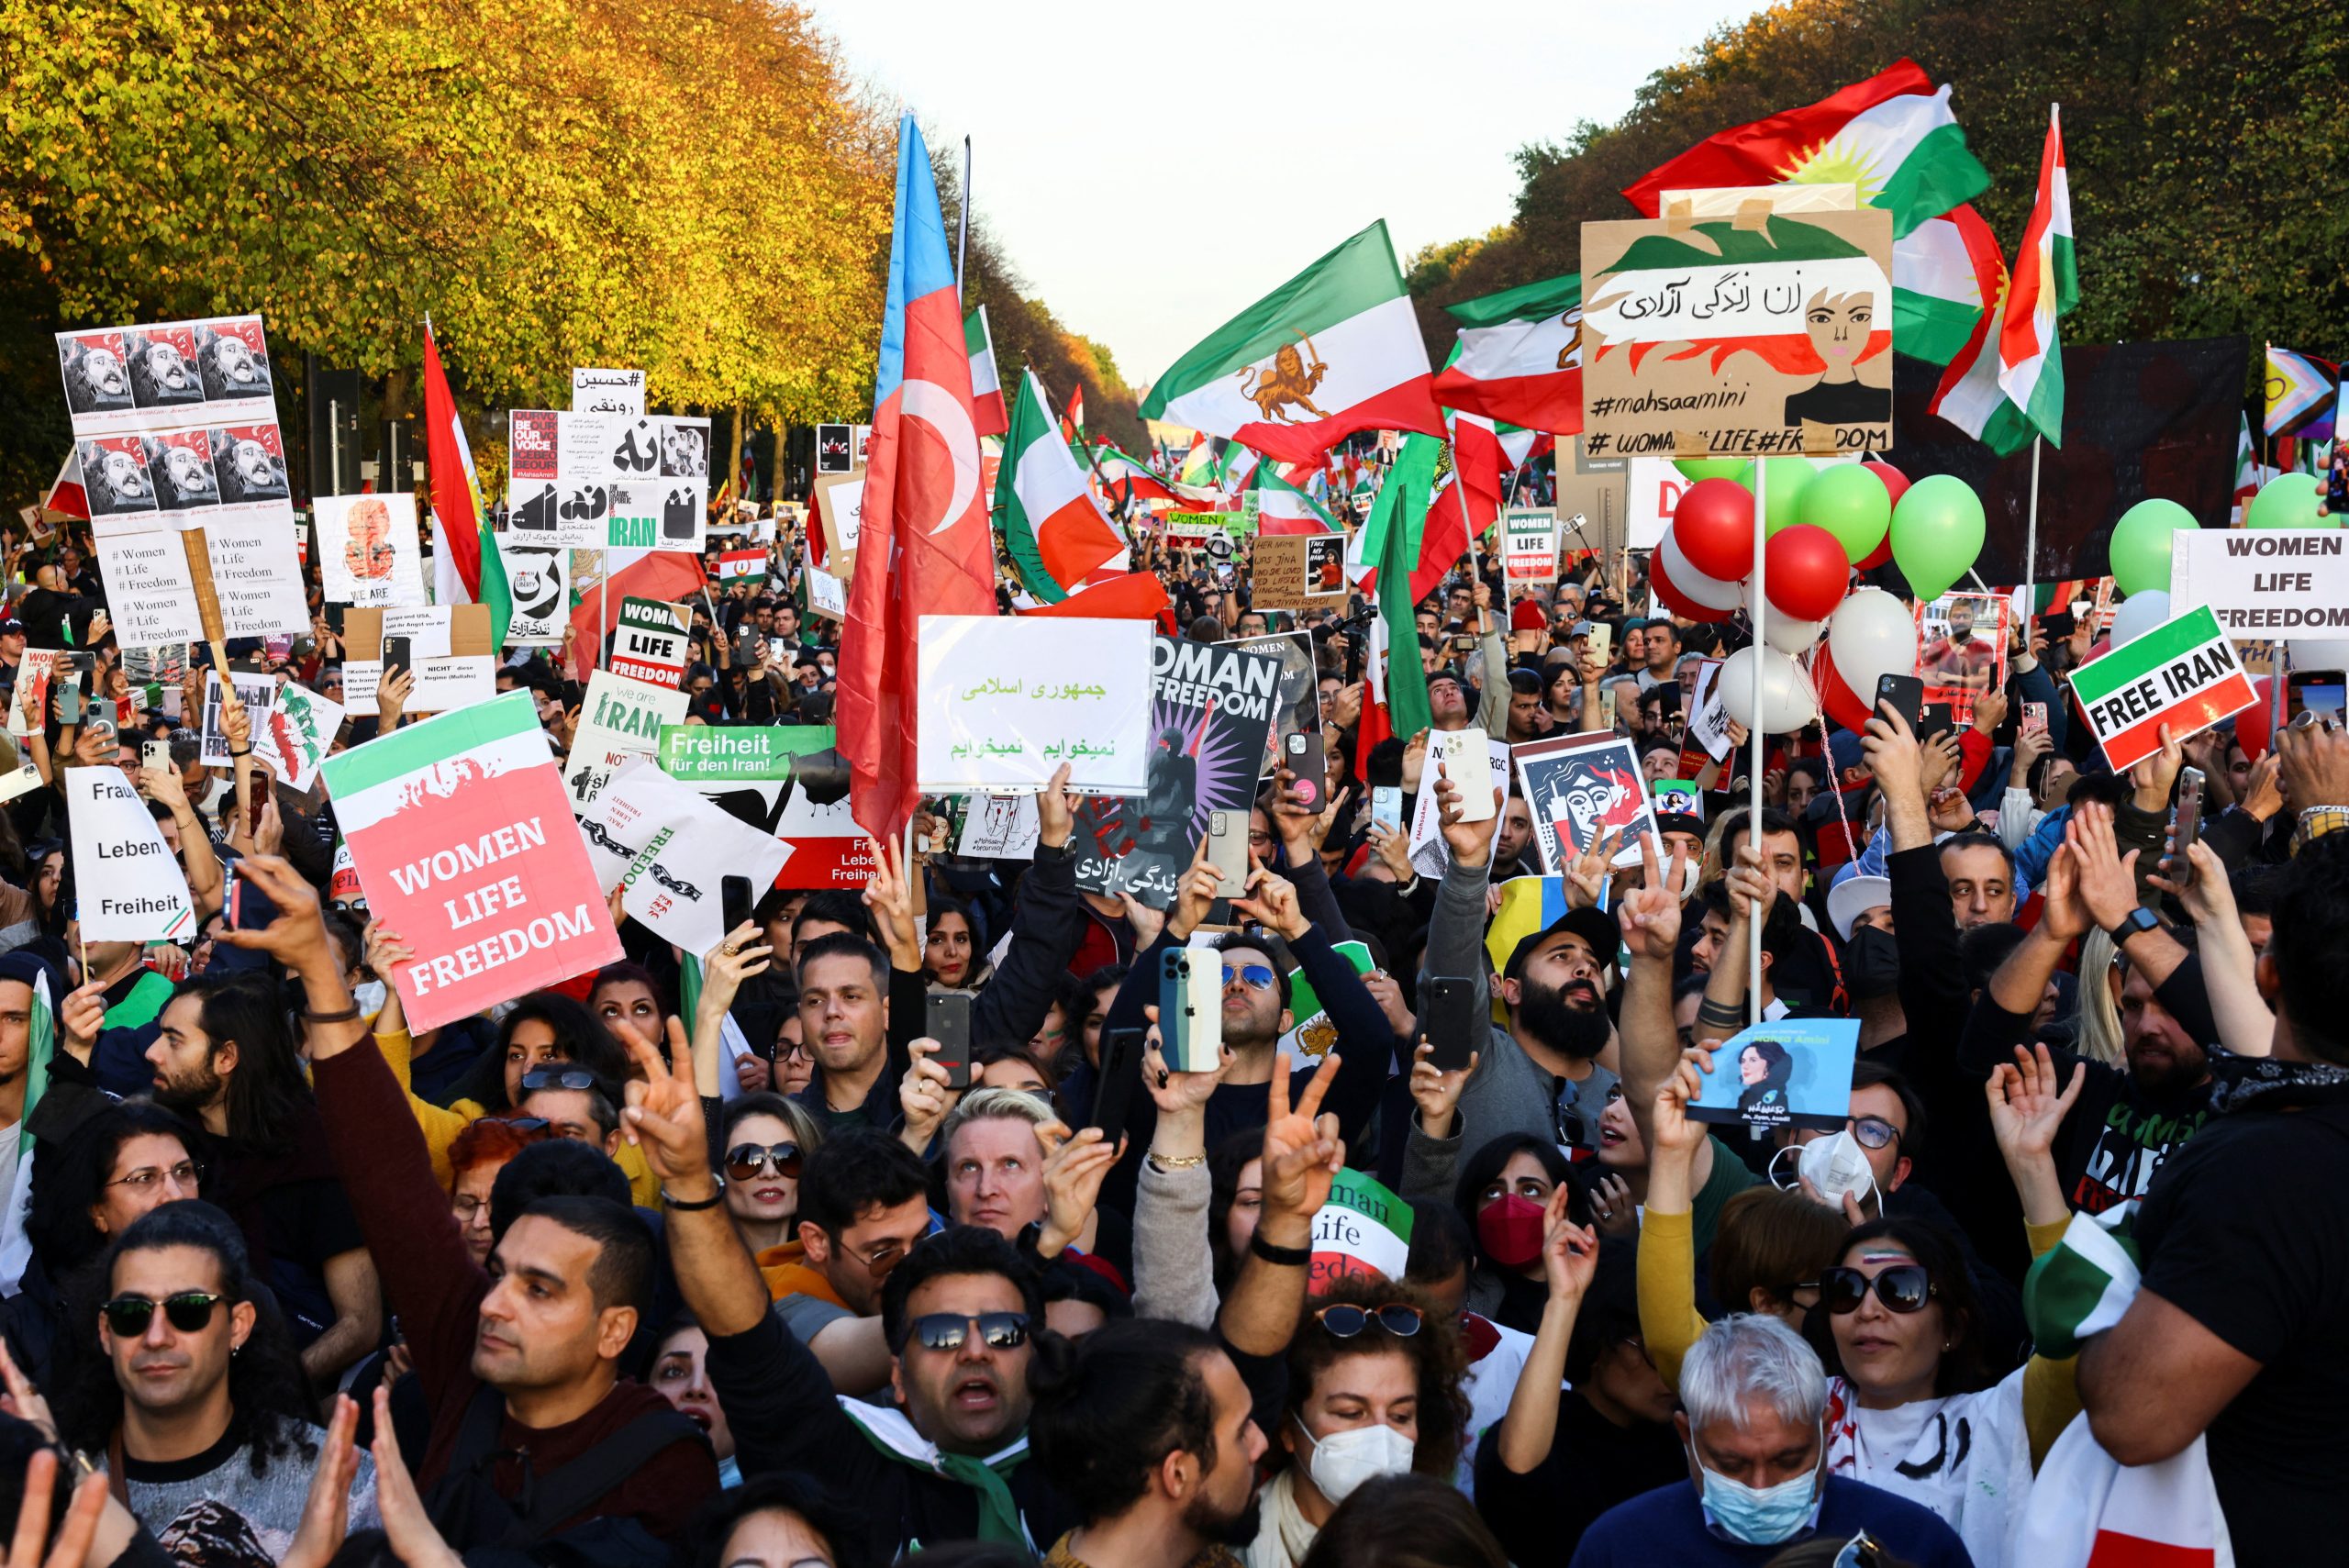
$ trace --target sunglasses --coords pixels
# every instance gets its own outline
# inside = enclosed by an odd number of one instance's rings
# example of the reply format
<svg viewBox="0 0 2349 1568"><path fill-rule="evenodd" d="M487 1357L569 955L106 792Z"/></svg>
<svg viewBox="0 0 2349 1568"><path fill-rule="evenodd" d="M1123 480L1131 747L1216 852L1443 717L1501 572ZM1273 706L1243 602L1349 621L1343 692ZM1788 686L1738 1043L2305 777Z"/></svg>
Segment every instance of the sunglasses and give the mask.
<svg viewBox="0 0 2349 1568"><path fill-rule="evenodd" d="M1318 1308L1313 1317L1329 1334L1341 1339L1352 1339L1362 1335L1374 1322L1395 1338L1408 1338L1417 1335L1424 1325L1424 1315L1419 1307L1400 1303L1391 1303L1372 1308L1342 1304Z"/></svg>
<svg viewBox="0 0 2349 1568"><path fill-rule="evenodd" d="M1821 1270L1817 1282L1822 1303L1832 1315L1844 1316L1857 1311L1871 1290L1887 1309L1901 1316L1920 1311L1938 1292L1923 1264L1909 1263L1887 1267L1872 1279L1854 1268L1832 1267Z"/></svg>
<svg viewBox="0 0 2349 1568"><path fill-rule="evenodd" d="M1225 964L1222 971L1223 984L1229 985L1236 979L1242 981L1252 990L1264 991L1272 989L1275 984L1274 971L1267 965L1252 963L1241 965Z"/></svg>
<svg viewBox="0 0 2349 1568"><path fill-rule="evenodd" d="M177 1332L193 1333L205 1329L212 1320L214 1307L231 1300L225 1296L192 1291L172 1295L160 1303L142 1296L128 1295L114 1297L100 1308L113 1335L128 1340L144 1335L159 1305L163 1308L168 1322Z"/></svg>
<svg viewBox="0 0 2349 1568"><path fill-rule="evenodd" d="M959 1351L966 1342L972 1329L975 1327L983 1342L990 1349L1003 1351L1017 1348L1027 1341L1030 1319L1025 1313L1000 1311L971 1316L949 1313L930 1314L914 1318L910 1324L911 1337L926 1348L934 1351Z"/></svg>
<svg viewBox="0 0 2349 1568"><path fill-rule="evenodd" d="M520 1135L546 1130L551 1124L547 1118L531 1117L508 1117L505 1118L484 1118L483 1120L496 1121Z"/></svg>
<svg viewBox="0 0 2349 1568"><path fill-rule="evenodd" d="M596 1076L591 1070L575 1067L538 1067L527 1072L521 1081L521 1088L525 1093L546 1089L587 1090L597 1088Z"/></svg>
<svg viewBox="0 0 2349 1568"><path fill-rule="evenodd" d="M729 1182L749 1183L763 1172L770 1169L783 1177L797 1179L801 1169L801 1152L796 1143L782 1142L771 1146L745 1143L728 1150L724 1159L725 1171Z"/></svg>

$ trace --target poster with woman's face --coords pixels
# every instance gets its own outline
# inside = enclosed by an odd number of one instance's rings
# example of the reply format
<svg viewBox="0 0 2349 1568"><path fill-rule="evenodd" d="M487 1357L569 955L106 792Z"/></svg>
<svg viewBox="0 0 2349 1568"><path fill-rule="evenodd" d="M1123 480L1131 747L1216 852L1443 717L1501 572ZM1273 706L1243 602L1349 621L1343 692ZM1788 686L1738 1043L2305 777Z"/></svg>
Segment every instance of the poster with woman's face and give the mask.
<svg viewBox="0 0 2349 1568"><path fill-rule="evenodd" d="M1782 1018L1764 1022L1740 1032L1717 1051L1698 1096L1687 1106L1690 1118L1701 1121L1741 1124L1756 1129L1812 1129L1828 1131L1842 1129L1848 1122L1859 1027L1858 1019Z"/></svg>

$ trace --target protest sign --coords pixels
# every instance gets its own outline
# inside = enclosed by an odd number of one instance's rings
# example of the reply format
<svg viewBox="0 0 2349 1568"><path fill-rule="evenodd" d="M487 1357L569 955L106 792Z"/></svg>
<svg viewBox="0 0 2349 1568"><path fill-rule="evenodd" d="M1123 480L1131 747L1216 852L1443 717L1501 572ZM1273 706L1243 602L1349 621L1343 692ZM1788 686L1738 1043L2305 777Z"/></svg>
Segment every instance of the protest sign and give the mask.
<svg viewBox="0 0 2349 1568"><path fill-rule="evenodd" d="M2172 534L2170 603L2174 612L2208 605L2229 637L2238 641L2260 636L2339 639L2349 627L2349 536L2337 528L2321 529L2182 530Z"/></svg>
<svg viewBox="0 0 2349 1568"><path fill-rule="evenodd" d="M1313 1218L1308 1294L1326 1288L1345 1276L1370 1273L1400 1279L1408 1260L1413 1220L1411 1206L1363 1172L1344 1167L1334 1175L1327 1200Z"/></svg>
<svg viewBox="0 0 2349 1568"><path fill-rule="evenodd" d="M1511 508L1503 514L1505 576L1510 587L1549 584L1556 581L1559 551L1558 513L1555 508Z"/></svg>
<svg viewBox="0 0 2349 1568"><path fill-rule="evenodd" d="M7 719L10 734L21 740L47 725L52 671L61 651L28 648L24 651L18 667L13 697L8 706ZM34 700L28 715L24 705L28 693Z"/></svg>
<svg viewBox="0 0 2349 1568"><path fill-rule="evenodd" d="M408 606L387 609L354 608L345 611L343 639L348 656L344 662L345 704L352 710L364 712L375 706L383 670L382 650L385 638L405 636L410 639L412 683L405 711L410 714L442 713L484 702L495 696L495 656L492 645L488 606L482 605Z"/></svg>
<svg viewBox="0 0 2349 1568"><path fill-rule="evenodd" d="M1420 789L1415 796L1413 816L1407 842L1407 854L1415 870L1424 876L1441 878L1450 865L1450 848L1442 837L1440 811L1433 784L1437 755L1431 740ZM1512 762L1512 748L1505 739L1485 735L1488 768L1497 784L1505 784ZM1490 796L1487 792L1488 816Z"/></svg>
<svg viewBox="0 0 2349 1568"><path fill-rule="evenodd" d="M1659 817L1669 816L1693 817L1700 821L1704 818L1703 793L1693 781L1683 779L1660 779L1650 784L1651 806Z"/></svg>
<svg viewBox="0 0 2349 1568"><path fill-rule="evenodd" d="M598 886L607 895L620 884L660 825L681 820L701 801L696 793L670 777L649 753L637 753L622 757L592 803L577 811L578 828Z"/></svg>
<svg viewBox="0 0 2349 1568"><path fill-rule="evenodd" d="M1859 211L1597 222L1583 224L1586 441L1593 456L1886 450L1892 445L1891 214L1872 206Z"/></svg>
<svg viewBox="0 0 2349 1568"><path fill-rule="evenodd" d="M1706 755L1716 761L1725 758L1731 745L1729 729L1731 716L1719 685L1723 661L1716 659L1702 660L1698 669L1686 730L1686 738L1701 747Z"/></svg>
<svg viewBox="0 0 2349 1568"><path fill-rule="evenodd" d="M1627 547L1647 550L1657 548L1675 514L1680 499L1693 481L1681 474L1669 458L1636 457L1629 459Z"/></svg>
<svg viewBox="0 0 2349 1568"><path fill-rule="evenodd" d="M424 605L426 598L420 562L416 500L413 492L400 491L379 495L318 495L313 500L313 519L325 601L331 603L371 607Z"/></svg>
<svg viewBox="0 0 2349 1568"><path fill-rule="evenodd" d="M207 520L201 530L184 535L191 548L198 538L204 541L211 579L227 637L264 637L277 633L307 634L310 624L303 575L296 549L299 529L289 506L281 502L276 507L245 515L225 507Z"/></svg>
<svg viewBox="0 0 2349 1568"><path fill-rule="evenodd" d="M228 741L222 725L222 689L219 673L208 667L206 672L204 702L200 728L201 743L200 761L206 766L229 767L232 762ZM262 731L268 721L278 690L274 678L267 673L231 670L230 678L250 722L256 747Z"/></svg>
<svg viewBox="0 0 2349 1568"><path fill-rule="evenodd" d="M817 473L820 475L843 474L851 473L860 466L853 427L843 424L819 424L817 428Z"/></svg>
<svg viewBox="0 0 2349 1568"><path fill-rule="evenodd" d="M2181 741L2255 703L2257 695L2211 608L2205 604L2076 669L2071 687L2113 772L2119 774L2161 749L2160 728L2169 726L2173 739Z"/></svg>
<svg viewBox="0 0 2349 1568"><path fill-rule="evenodd" d="M1152 667L1151 627L1143 621L922 615L918 621L918 787L925 794L1008 793L1041 788L1064 762L1071 768L1069 788L1097 793L1141 795L1147 789Z"/></svg>
<svg viewBox="0 0 2349 1568"><path fill-rule="evenodd" d="M2012 603L2007 595L1952 594L1933 602L1916 606L1919 651L1913 673L1924 682L1926 705L1949 704L1957 725L1971 723L1975 700L1982 692L2004 689Z"/></svg>
<svg viewBox="0 0 2349 1568"><path fill-rule="evenodd" d="M674 688L681 685L686 661L688 617L684 606L630 595L623 598L608 666L614 673L632 680Z"/></svg>
<svg viewBox="0 0 2349 1568"><path fill-rule="evenodd" d="M340 906L364 905L364 898L346 838L338 832L331 866L328 895L330 903Z"/></svg>
<svg viewBox="0 0 2349 1568"><path fill-rule="evenodd" d="M709 433L708 420L624 412L515 410L509 413L509 529L524 541L573 548L701 550L707 519Z"/></svg>
<svg viewBox="0 0 2349 1568"><path fill-rule="evenodd" d="M1306 632L1286 632L1217 644L1247 652L1271 655L1280 662L1274 724L1267 730L1262 776L1268 777L1281 765L1280 737L1286 733L1319 732L1320 726L1320 701L1312 636Z"/></svg>
<svg viewBox="0 0 2349 1568"><path fill-rule="evenodd" d="M1249 811L1256 796L1268 742L1286 692L1279 650L1291 640L1287 637L1212 644L1154 636L1151 640L1148 784L1140 800L1096 796L1078 803L1076 838L1078 887L1113 896L1126 891L1153 908L1170 908L1176 885L1207 830L1211 811ZM1314 698L1308 665L1307 699Z"/></svg>
<svg viewBox="0 0 2349 1568"><path fill-rule="evenodd" d="M77 436L202 426L273 416L274 404L265 336L258 315L59 333L55 337L72 430Z"/></svg>
<svg viewBox="0 0 2349 1568"><path fill-rule="evenodd" d="M841 622L846 620L847 585L842 579L827 571L810 564L806 569L808 610L811 615Z"/></svg>
<svg viewBox="0 0 2349 1568"><path fill-rule="evenodd" d="M372 914L402 935L420 957L395 967L391 976L413 1029L428 1029L618 960L622 950L571 813L531 693L518 691L408 726L328 759L322 770Z"/></svg>
<svg viewBox="0 0 2349 1568"><path fill-rule="evenodd" d="M982 795L970 797L954 853L968 858L1025 860L1032 857L1040 841L1041 827L1035 795Z"/></svg>
<svg viewBox="0 0 2349 1568"><path fill-rule="evenodd" d="M645 411L645 373L642 370L574 367L572 373L572 412L641 416Z"/></svg>
<svg viewBox="0 0 2349 1568"><path fill-rule="evenodd" d="M309 792L346 714L343 706L291 683L278 689L264 718L256 720L253 741L257 753L273 769L277 777L295 791Z"/></svg>
<svg viewBox="0 0 2349 1568"><path fill-rule="evenodd" d="M792 776L795 757L805 751L822 749L812 742L807 727L694 724L664 724L659 731L656 752L661 766L672 778L684 784L781 782Z"/></svg>
<svg viewBox="0 0 2349 1568"><path fill-rule="evenodd" d="M861 535L861 517L864 480L861 472L853 476L837 475L818 480L812 496L821 522L825 541L825 561L836 574L847 574L846 562L854 556Z"/></svg>
<svg viewBox="0 0 2349 1568"><path fill-rule="evenodd" d="M1557 437L1553 496L1561 521L1562 552L1591 551L1609 561L1629 542L1627 534L1630 475L1628 460L1620 457L1597 458L1588 453L1582 436Z"/></svg>
<svg viewBox="0 0 2349 1568"><path fill-rule="evenodd" d="M739 874L750 882L753 902L774 884L792 851L788 845L738 820L697 795L687 794L687 807L653 824L624 877L623 910L689 954L705 954L726 937L721 894L723 877Z"/></svg>
<svg viewBox="0 0 2349 1568"><path fill-rule="evenodd" d="M148 806L117 769L106 766L64 768L58 774L67 798L80 933L83 942L177 940L193 937L197 925L184 877Z"/></svg>
<svg viewBox="0 0 2349 1568"><path fill-rule="evenodd" d="M1857 1019L1782 1018L1755 1025L1737 1033L1716 1053L1714 1071L1703 1076L1699 1095L1686 1106L1692 1120L1765 1129L1791 1127L1839 1130L1850 1118L1853 1072L1861 1024Z"/></svg>
<svg viewBox="0 0 2349 1568"><path fill-rule="evenodd" d="M498 547L505 564L512 607L506 638L507 647L561 646L571 608L568 598L569 551L561 548L516 542L510 533L498 536Z"/></svg>
<svg viewBox="0 0 2349 1568"><path fill-rule="evenodd" d="M202 628L186 552L191 539L161 520L117 517L92 522L93 538L110 615L119 641L133 646L200 639Z"/></svg>
<svg viewBox="0 0 2349 1568"><path fill-rule="evenodd" d="M1343 570L1344 538L1339 535L1273 536L1260 538L1254 546L1250 606L1261 610L1300 610L1341 605L1346 590Z"/></svg>
<svg viewBox="0 0 2349 1568"><path fill-rule="evenodd" d="M1624 836L1611 863L1619 867L1639 864L1642 841L1655 831L1653 811L1634 746L1610 730L1556 737L1519 745L1514 754L1546 872L1562 875L1594 841L1619 831Z"/></svg>
<svg viewBox="0 0 2349 1568"><path fill-rule="evenodd" d="M689 700L682 692L634 680L600 668L593 673L564 771L564 780L574 806L583 806L594 801L621 761L632 754L651 754L657 747L662 725L681 724Z"/></svg>
<svg viewBox="0 0 2349 1568"><path fill-rule="evenodd" d="M849 802L850 771L830 726L664 726L660 731L664 756L674 758L677 777L735 818L789 844L791 884L807 888L840 887L863 890L872 872L865 830L853 821ZM697 738L713 734L729 737L729 743L704 742ZM754 748L733 743L743 736L756 737ZM673 734L695 739L670 742Z"/></svg>

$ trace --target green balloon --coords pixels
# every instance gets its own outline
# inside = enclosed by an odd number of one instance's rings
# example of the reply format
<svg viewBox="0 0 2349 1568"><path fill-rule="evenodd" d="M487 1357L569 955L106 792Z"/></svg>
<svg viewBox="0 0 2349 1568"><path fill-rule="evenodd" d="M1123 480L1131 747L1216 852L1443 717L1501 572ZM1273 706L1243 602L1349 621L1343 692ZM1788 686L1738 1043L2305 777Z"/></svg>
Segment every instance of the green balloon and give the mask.
<svg viewBox="0 0 2349 1568"><path fill-rule="evenodd" d="M2246 511L2245 527L2252 528L2312 528L2341 526L2337 520L2319 516L2317 508L2322 491L2319 481L2312 475L2289 472L2268 482L2254 498Z"/></svg>
<svg viewBox="0 0 2349 1568"><path fill-rule="evenodd" d="M2155 498L2143 501L2130 508L2117 523L2110 543L2110 572L2124 595L2149 590L2167 591L2171 579L2171 564L2174 532L2199 528L2199 523L2191 513L2175 501Z"/></svg>
<svg viewBox="0 0 2349 1568"><path fill-rule="evenodd" d="M1833 465L1819 472L1799 493L1801 521L1824 528L1837 538L1850 561L1855 564L1881 546L1892 515L1890 494L1880 477L1861 463Z"/></svg>
<svg viewBox="0 0 2349 1568"><path fill-rule="evenodd" d="M1803 520L1800 514L1800 498L1820 472L1803 457L1766 458L1765 538ZM1744 463L1734 476L1751 491L1754 485L1753 464Z"/></svg>
<svg viewBox="0 0 2349 1568"><path fill-rule="evenodd" d="M1681 474L1691 481L1715 477L1739 479L1750 465L1744 460L1715 458L1675 460L1675 466Z"/></svg>
<svg viewBox="0 0 2349 1568"><path fill-rule="evenodd" d="M1963 480L1944 474L1926 477L1913 484L1894 510L1890 529L1894 560L1920 602L1940 598L1974 565L1986 538L1986 515L1978 496Z"/></svg>

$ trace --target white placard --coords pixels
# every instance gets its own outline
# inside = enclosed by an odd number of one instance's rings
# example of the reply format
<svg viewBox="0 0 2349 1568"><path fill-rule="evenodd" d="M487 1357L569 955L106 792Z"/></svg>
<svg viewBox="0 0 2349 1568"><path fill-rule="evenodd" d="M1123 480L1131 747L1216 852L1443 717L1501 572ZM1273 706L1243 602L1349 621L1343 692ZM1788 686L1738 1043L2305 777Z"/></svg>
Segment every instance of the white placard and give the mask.
<svg viewBox="0 0 2349 1568"><path fill-rule="evenodd" d="M422 575L416 499L413 492L401 491L377 495L322 495L313 498L313 517L317 553L326 601L362 607L420 606L427 602Z"/></svg>
<svg viewBox="0 0 2349 1568"><path fill-rule="evenodd" d="M1430 748L1423 767L1420 786L1414 798L1414 808L1406 851L1415 870L1424 876L1442 878L1450 864L1449 846L1442 837L1440 812L1436 796L1437 735L1431 733ZM1497 781L1506 782L1512 763L1512 751L1507 740L1486 736L1488 762Z"/></svg>
<svg viewBox="0 0 2349 1568"><path fill-rule="evenodd" d="M2170 606L2174 617L2199 606L2209 605L2230 640L2334 639L2349 636L2349 534L2338 529L2208 530L2173 532Z"/></svg>
<svg viewBox="0 0 2349 1568"><path fill-rule="evenodd" d="M1628 549L1649 550L1658 545L1677 507L1679 499L1692 482L1682 476L1670 459L1635 456L1630 457L1626 518Z"/></svg>
<svg viewBox="0 0 2349 1568"><path fill-rule="evenodd" d="M1506 580L1511 584L1545 584L1556 581L1560 541L1558 514L1554 507L1537 508L1512 508L1504 512L1505 563Z"/></svg>
<svg viewBox="0 0 2349 1568"><path fill-rule="evenodd" d="M1152 625L1141 620L922 616L918 629L918 786L924 794L1011 793L1041 789L1064 762L1071 767L1070 787L1092 793L1140 795L1147 786L1152 685Z"/></svg>
<svg viewBox="0 0 2349 1568"><path fill-rule="evenodd" d="M68 803L81 938L85 941L140 941L182 940L195 935L195 918L183 873L144 802L116 767L71 767L60 771Z"/></svg>
<svg viewBox="0 0 2349 1568"><path fill-rule="evenodd" d="M109 611L120 646L132 647L195 640L202 638L201 620L185 552L189 542L201 547L202 534L184 535L159 521L120 517L93 521L93 534Z"/></svg>
<svg viewBox="0 0 2349 1568"><path fill-rule="evenodd" d="M559 646L569 621L569 551L561 548L510 542L511 534L499 536L498 547L506 570L512 608L505 641L507 647Z"/></svg>
<svg viewBox="0 0 2349 1568"><path fill-rule="evenodd" d="M1041 827L1035 795L982 795L969 798L955 853L964 857L1022 860L1032 859L1040 840Z"/></svg>
<svg viewBox="0 0 2349 1568"><path fill-rule="evenodd" d="M273 769L277 777L296 791L308 793L345 717L345 707L291 682L277 690L265 722L257 723L252 742L259 756Z"/></svg>
<svg viewBox="0 0 2349 1568"><path fill-rule="evenodd" d="M791 846L735 818L696 793L687 792L668 819L652 825L624 879L623 910L688 954L706 954L725 937L721 887L723 877L736 875L749 878L753 902L774 884L792 851Z"/></svg>
<svg viewBox="0 0 2349 1568"><path fill-rule="evenodd" d="M595 802L620 763L631 755L651 754L657 747L661 725L682 724L690 699L683 692L631 680L599 668L592 674L572 750L565 761L564 776L575 811Z"/></svg>
<svg viewBox="0 0 2349 1568"><path fill-rule="evenodd" d="M643 415L645 407L645 372L639 370L574 367L572 373L572 408L573 412Z"/></svg>
<svg viewBox="0 0 2349 1568"><path fill-rule="evenodd" d="M1718 685L1723 661L1708 659L1700 662L1692 696L1692 711L1686 728L1687 737L1701 745L1709 756L1718 762L1725 757L1731 748L1729 727L1731 717Z"/></svg>
<svg viewBox="0 0 2349 1568"><path fill-rule="evenodd" d="M200 762L207 766L228 767L232 762L228 741L222 725L221 686L218 671L206 668L201 729ZM267 724L277 695L277 684L272 675L232 670L231 678L252 728L253 743L258 749L262 731Z"/></svg>
<svg viewBox="0 0 2349 1568"><path fill-rule="evenodd" d="M298 527L289 507L250 515L233 514L226 507L207 518L200 535L207 548L216 592L227 637L265 637L278 633L307 634L310 623L296 544Z"/></svg>

